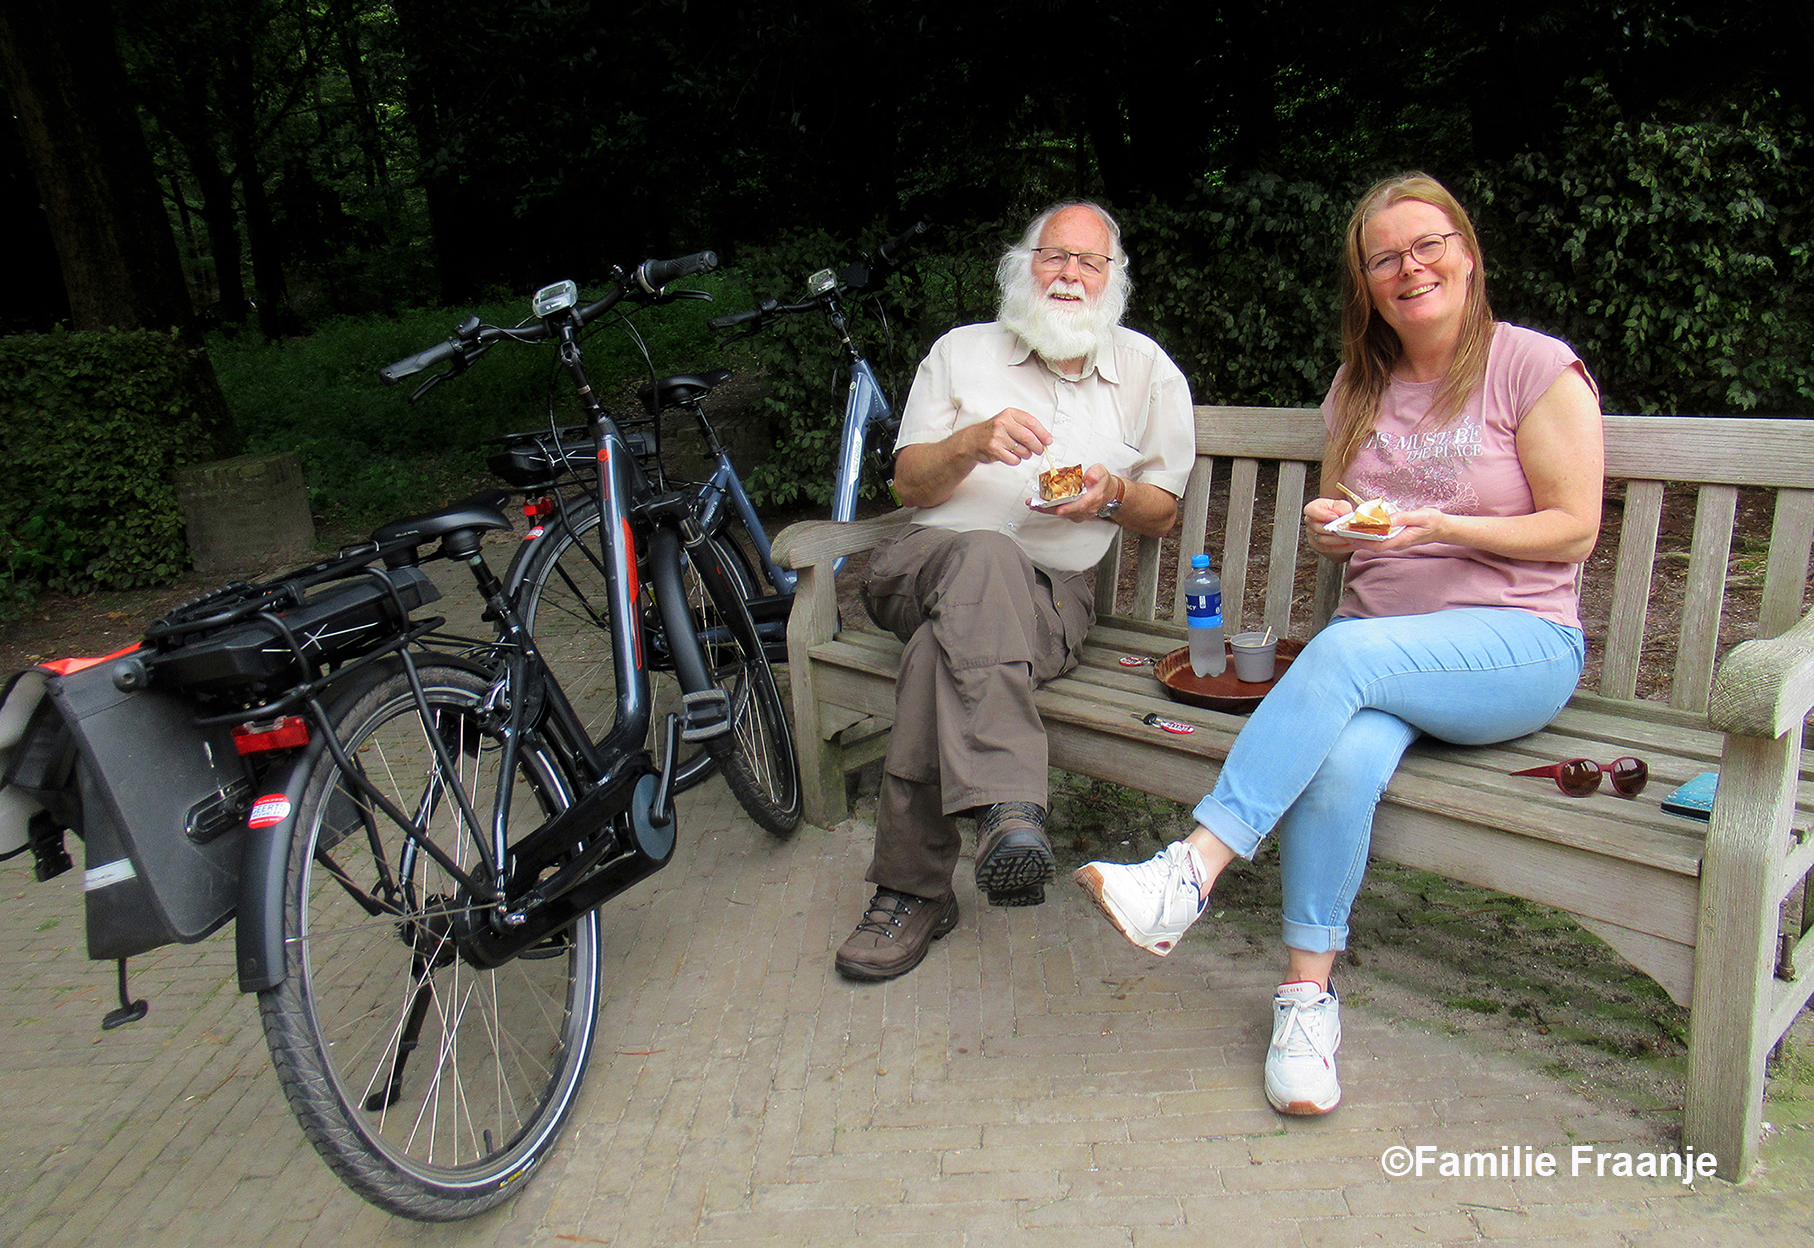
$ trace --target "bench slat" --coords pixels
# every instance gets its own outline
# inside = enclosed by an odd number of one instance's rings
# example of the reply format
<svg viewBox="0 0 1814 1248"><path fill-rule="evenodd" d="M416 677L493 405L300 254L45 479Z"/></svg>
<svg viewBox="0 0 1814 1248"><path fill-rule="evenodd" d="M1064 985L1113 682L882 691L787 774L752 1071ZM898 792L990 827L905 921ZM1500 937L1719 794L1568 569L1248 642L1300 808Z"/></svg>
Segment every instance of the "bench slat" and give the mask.
<svg viewBox="0 0 1814 1248"><path fill-rule="evenodd" d="M1710 695L1737 500L1737 488L1729 485L1706 485L1699 492L1670 701L1677 708L1705 711Z"/></svg>
<svg viewBox="0 0 1814 1248"><path fill-rule="evenodd" d="M1665 487L1661 481L1630 481L1627 487L1599 692L1610 698L1634 698L1648 608Z"/></svg>
<svg viewBox="0 0 1814 1248"><path fill-rule="evenodd" d="M1803 612L1811 549L1814 545L1814 491L1784 489L1779 492L1771 535L1764 593L1760 608L1759 637L1777 637L1798 622Z"/></svg>
<svg viewBox="0 0 1814 1248"><path fill-rule="evenodd" d="M1291 636L1291 613L1295 576L1278 574L1285 569L1295 569L1302 531L1307 469L1307 465L1297 461L1282 461L1278 467L1275 513L1268 567L1268 584L1262 620L1256 627L1269 627L1280 637Z"/></svg>
<svg viewBox="0 0 1814 1248"><path fill-rule="evenodd" d="M1195 461L1189 477L1181 512L1178 561L1180 570L1190 567L1191 555L1204 552L1211 491L1214 479L1214 458L1201 454ZM1185 621L1185 576L1179 575L1175 586L1170 619L1182 627Z"/></svg>
<svg viewBox="0 0 1814 1248"><path fill-rule="evenodd" d="M1213 565L1221 580L1222 616L1228 634L1238 631L1243 612L1257 491L1258 463L1254 459L1242 458L1233 461L1230 472L1230 492L1225 544L1222 550L1212 554Z"/></svg>

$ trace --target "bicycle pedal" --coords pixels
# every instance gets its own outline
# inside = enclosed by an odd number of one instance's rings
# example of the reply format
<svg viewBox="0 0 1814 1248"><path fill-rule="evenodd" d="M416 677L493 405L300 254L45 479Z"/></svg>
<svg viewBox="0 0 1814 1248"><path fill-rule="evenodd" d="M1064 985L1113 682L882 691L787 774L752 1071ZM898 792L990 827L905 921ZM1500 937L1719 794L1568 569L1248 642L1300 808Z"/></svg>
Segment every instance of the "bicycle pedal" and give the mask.
<svg viewBox="0 0 1814 1248"><path fill-rule="evenodd" d="M710 689L683 695L683 723L681 739L687 742L706 741L725 734L731 730L728 695L721 689Z"/></svg>

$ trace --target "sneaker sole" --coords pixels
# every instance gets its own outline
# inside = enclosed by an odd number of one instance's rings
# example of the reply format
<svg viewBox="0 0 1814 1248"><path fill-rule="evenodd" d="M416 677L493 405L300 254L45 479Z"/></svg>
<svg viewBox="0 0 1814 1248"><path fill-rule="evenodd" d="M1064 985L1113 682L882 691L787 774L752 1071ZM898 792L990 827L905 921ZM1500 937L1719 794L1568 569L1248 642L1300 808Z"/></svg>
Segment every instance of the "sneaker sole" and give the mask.
<svg viewBox="0 0 1814 1248"><path fill-rule="evenodd" d="M1321 1105L1312 1100L1299 1100L1282 1103L1274 1097L1268 1089L1268 1101L1278 1113L1294 1116L1320 1116L1331 1112L1339 1106L1341 1101L1341 1093L1337 1091L1333 1100L1327 1105Z"/></svg>
<svg viewBox="0 0 1814 1248"><path fill-rule="evenodd" d="M1147 934L1122 916L1104 892L1104 882L1101 872L1093 865L1087 865L1075 871L1073 878L1099 910L1130 943L1156 956L1165 957L1177 946L1177 939Z"/></svg>
<svg viewBox="0 0 1814 1248"><path fill-rule="evenodd" d="M954 904L947 915L934 928L925 948L921 949L918 956L895 969L882 970L859 964L849 963L841 958L834 958L834 967L840 975L848 979L863 982L881 982L900 977L918 966L929 952L932 943L943 938L956 928L960 917L958 909Z"/></svg>

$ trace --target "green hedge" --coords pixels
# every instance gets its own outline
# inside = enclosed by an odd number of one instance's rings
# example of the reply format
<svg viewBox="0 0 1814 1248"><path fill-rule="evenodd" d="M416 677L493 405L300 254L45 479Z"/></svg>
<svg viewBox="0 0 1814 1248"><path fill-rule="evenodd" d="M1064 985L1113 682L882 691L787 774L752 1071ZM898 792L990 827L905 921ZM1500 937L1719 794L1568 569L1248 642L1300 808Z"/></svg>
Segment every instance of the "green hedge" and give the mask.
<svg viewBox="0 0 1814 1248"><path fill-rule="evenodd" d="M173 490L172 471L177 465L211 457L215 430L195 397L195 378L207 361L199 349L184 348L169 332L109 332L0 336L0 463L5 463L9 485L0 495L0 607L15 606L23 595L43 588L69 592L142 586L172 580L188 563L183 523Z"/></svg>

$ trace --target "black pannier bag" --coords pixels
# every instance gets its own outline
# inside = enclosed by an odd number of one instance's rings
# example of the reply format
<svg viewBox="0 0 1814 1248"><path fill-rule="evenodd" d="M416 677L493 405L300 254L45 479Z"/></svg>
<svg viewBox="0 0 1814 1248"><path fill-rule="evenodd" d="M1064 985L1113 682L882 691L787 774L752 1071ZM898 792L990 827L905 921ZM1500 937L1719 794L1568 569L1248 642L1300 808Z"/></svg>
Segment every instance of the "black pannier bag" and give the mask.
<svg viewBox="0 0 1814 1248"><path fill-rule="evenodd" d="M199 728L194 706L160 690L122 692L113 685L112 664L103 663L52 680L48 696L75 746L74 783L80 806L70 826L82 834L85 850L84 894L89 958L125 958L168 943L200 941L232 916L237 898L241 825L252 794L228 727Z"/></svg>

